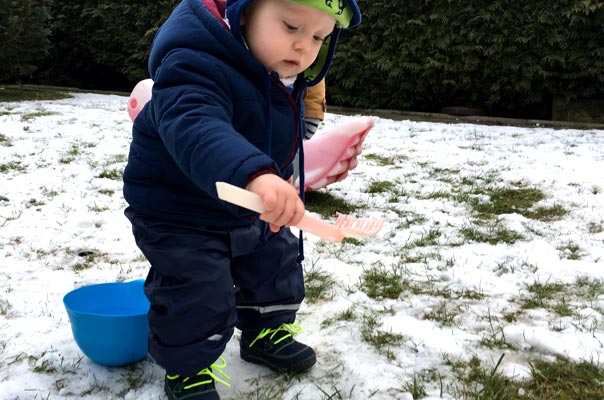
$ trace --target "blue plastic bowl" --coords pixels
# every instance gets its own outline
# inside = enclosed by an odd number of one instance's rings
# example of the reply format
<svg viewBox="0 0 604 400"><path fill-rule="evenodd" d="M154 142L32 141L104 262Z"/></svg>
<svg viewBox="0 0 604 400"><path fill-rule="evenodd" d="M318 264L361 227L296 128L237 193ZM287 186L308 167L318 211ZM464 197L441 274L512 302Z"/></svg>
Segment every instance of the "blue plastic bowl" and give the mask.
<svg viewBox="0 0 604 400"><path fill-rule="evenodd" d="M147 315L149 308L149 303L143 291L144 280L134 280L136 281L95 284L78 288L65 295L63 299L71 325L74 338L81 351L93 361L104 366L123 366L137 361L147 356L149 328Z"/></svg>

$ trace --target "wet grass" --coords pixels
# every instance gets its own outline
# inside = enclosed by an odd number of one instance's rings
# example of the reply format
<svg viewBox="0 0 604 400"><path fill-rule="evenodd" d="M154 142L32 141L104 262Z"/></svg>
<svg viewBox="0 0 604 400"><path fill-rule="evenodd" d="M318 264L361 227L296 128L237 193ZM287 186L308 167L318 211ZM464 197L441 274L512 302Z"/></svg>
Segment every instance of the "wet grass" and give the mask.
<svg viewBox="0 0 604 400"><path fill-rule="evenodd" d="M0 102L36 101L53 100L58 100L73 97L63 89L24 85L4 85L0 87Z"/></svg>

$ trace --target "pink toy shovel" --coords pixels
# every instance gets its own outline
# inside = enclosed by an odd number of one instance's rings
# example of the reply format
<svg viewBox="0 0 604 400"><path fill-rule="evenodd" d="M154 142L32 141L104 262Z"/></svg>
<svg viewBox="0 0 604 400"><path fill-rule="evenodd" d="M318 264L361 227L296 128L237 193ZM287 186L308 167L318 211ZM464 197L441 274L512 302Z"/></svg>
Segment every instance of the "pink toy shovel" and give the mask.
<svg viewBox="0 0 604 400"><path fill-rule="evenodd" d="M361 153L363 143L370 130L374 127L375 123L374 119L370 117L356 117L348 120L330 130L319 132L311 139L304 142L304 160L305 190L316 190L335 182L343 180L347 175L349 170L353 169L358 165L357 156ZM299 188L299 183L296 179L295 185Z"/></svg>
<svg viewBox="0 0 604 400"><path fill-rule="evenodd" d="M384 220L380 218L376 219L372 218L362 218L358 219L352 216L340 214L333 224L324 221L308 214L305 214L301 221L296 227L302 230L327 240L335 242L340 242L346 237L353 237L358 238L374 236L381 230ZM223 200L247 209L260 213L264 213L264 207L261 197L254 193L225 182L216 182L218 197Z"/></svg>

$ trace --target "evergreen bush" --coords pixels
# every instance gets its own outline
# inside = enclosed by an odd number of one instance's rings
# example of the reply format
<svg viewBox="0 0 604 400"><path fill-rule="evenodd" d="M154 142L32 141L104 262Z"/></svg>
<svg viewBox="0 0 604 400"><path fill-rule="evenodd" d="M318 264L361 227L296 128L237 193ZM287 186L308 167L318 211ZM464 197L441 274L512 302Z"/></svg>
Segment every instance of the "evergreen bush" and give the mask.
<svg viewBox="0 0 604 400"><path fill-rule="evenodd" d="M364 20L360 27L344 35L329 78L328 89L330 103L358 107L426 111L437 111L446 106L464 106L484 109L493 115L547 117L553 96L567 99L604 97L604 1L584 0L537 0L529 2L506 0L456 2L448 0L359 1Z"/></svg>
<svg viewBox="0 0 604 400"><path fill-rule="evenodd" d="M47 22L49 17L46 0L0 0L0 83L13 82L18 81L22 78L30 76L36 69L36 64L46 56L49 45L48 37L49 31Z"/></svg>
<svg viewBox="0 0 604 400"><path fill-rule="evenodd" d="M491 115L548 118L553 97L570 104L577 99L604 99L604 0L535 0L530 2L509 0L467 0L463 2L448 0L358 0L363 14L362 26L343 34L328 79L328 102L335 105L434 112L446 107L469 107L483 109ZM152 40L158 28L180 0L133 0L125 3L117 0L0 0L0 63L0 82L14 81L28 77L38 68L33 82L99 89L131 89L134 83L147 77L146 68Z"/></svg>
<svg viewBox="0 0 604 400"><path fill-rule="evenodd" d="M50 55L46 61L44 80L48 83L99 89L130 89L132 83L147 77L146 64L155 32L179 1L175 0L161 0L150 2L143 0L134 0L126 2L114 0L86 0L78 2L70 0L53 0L51 14L53 18L51 39L52 43Z"/></svg>

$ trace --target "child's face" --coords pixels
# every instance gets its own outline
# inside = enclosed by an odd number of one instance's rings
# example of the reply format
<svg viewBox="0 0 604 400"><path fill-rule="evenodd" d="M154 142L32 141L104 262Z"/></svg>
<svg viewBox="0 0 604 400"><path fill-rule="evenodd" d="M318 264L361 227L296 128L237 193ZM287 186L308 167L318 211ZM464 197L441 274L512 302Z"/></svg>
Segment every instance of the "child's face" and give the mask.
<svg viewBox="0 0 604 400"><path fill-rule="evenodd" d="M313 8L285 0L256 0L246 9L241 21L247 44L254 57L260 61L270 72L277 72L280 78L292 77L307 69L314 61L317 56L323 41L332 31L335 25L335 18L326 13Z"/></svg>

